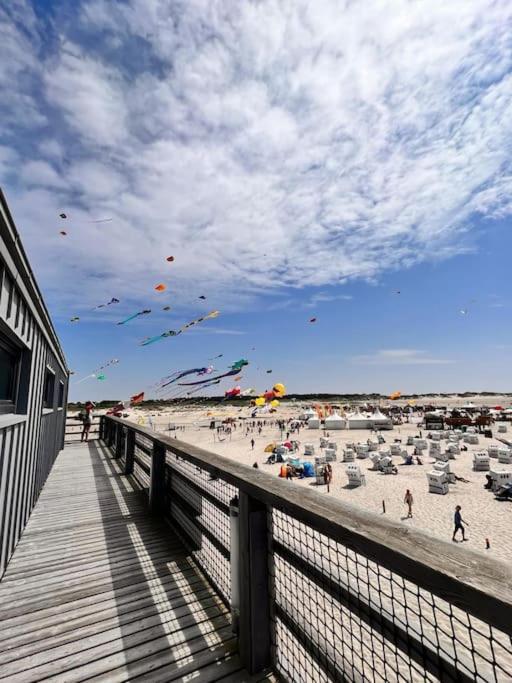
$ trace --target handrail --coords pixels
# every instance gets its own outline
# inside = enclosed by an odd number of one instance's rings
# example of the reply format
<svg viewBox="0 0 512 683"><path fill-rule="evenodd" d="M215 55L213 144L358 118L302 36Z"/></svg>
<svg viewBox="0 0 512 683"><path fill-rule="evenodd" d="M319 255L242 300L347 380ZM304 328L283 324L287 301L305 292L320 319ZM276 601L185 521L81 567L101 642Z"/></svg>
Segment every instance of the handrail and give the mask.
<svg viewBox="0 0 512 683"><path fill-rule="evenodd" d="M121 418L103 418L148 438L177 455L235 486L252 498L270 507L288 514L341 544L411 581L421 588L449 601L461 609L512 636L512 571L507 564L467 549L462 552L457 547L419 530L411 529L351 505L304 488L201 448L155 432Z"/></svg>

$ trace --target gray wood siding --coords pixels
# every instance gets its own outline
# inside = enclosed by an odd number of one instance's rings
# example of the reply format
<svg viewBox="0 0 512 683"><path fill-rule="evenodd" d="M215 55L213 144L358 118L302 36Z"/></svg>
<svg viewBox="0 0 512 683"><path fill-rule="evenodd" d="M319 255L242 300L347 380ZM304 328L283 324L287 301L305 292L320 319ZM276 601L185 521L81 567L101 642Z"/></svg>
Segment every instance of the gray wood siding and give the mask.
<svg viewBox="0 0 512 683"><path fill-rule="evenodd" d="M58 453L63 447L66 406L58 407L59 383L64 382L64 401L67 397L68 372L62 352L31 272L3 198L0 193L0 325L4 333L22 352L21 370L17 408L20 420L13 424L0 423L0 579L3 574L28 520ZM43 408L43 393L47 366L55 373L53 404L48 410ZM0 418L9 422L9 415Z"/></svg>

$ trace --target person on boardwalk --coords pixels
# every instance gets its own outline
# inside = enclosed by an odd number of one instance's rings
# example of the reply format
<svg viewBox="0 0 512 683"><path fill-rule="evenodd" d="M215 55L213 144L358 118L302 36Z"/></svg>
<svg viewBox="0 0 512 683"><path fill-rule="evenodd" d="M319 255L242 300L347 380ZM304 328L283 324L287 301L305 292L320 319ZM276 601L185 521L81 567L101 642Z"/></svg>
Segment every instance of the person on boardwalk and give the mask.
<svg viewBox="0 0 512 683"><path fill-rule="evenodd" d="M92 424L94 404L90 401L87 401L85 405L85 410L83 418L83 427L81 437L81 442L86 441L87 443L89 436L89 432Z"/></svg>
<svg viewBox="0 0 512 683"><path fill-rule="evenodd" d="M407 518L412 518L413 516L412 509L413 501L414 503L412 492L408 489L407 488L406 493L404 498L404 502L408 507L408 511Z"/></svg>
<svg viewBox="0 0 512 683"><path fill-rule="evenodd" d="M467 522L462 519L461 514L461 506L457 505L455 509L454 518L454 530L453 534L452 541L457 542L456 537L456 532L460 529L462 533L462 541L469 540L465 536L465 529L462 523L467 524Z"/></svg>
<svg viewBox="0 0 512 683"><path fill-rule="evenodd" d="M251 441L251 449L254 450L255 442L254 438L252 438Z"/></svg>

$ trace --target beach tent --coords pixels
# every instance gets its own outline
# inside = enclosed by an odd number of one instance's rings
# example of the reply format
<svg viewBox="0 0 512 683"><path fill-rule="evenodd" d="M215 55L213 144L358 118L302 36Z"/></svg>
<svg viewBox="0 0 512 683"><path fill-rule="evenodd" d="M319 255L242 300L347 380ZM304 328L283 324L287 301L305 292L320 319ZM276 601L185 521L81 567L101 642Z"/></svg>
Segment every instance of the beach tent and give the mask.
<svg viewBox="0 0 512 683"><path fill-rule="evenodd" d="M346 420L341 417L338 413L333 413L333 414L325 418L324 424L326 430L340 430L346 428Z"/></svg>
<svg viewBox="0 0 512 683"><path fill-rule="evenodd" d="M392 429L393 425L392 424L392 420L381 412L377 407L370 418L376 428L381 429Z"/></svg>
<svg viewBox="0 0 512 683"><path fill-rule="evenodd" d="M312 418L316 418L318 417L316 412L311 408L309 408L303 412L299 417L302 420L308 420Z"/></svg>
<svg viewBox="0 0 512 683"><path fill-rule="evenodd" d="M320 429L320 419L315 415L316 416L308 418L308 422L307 425L308 429Z"/></svg>

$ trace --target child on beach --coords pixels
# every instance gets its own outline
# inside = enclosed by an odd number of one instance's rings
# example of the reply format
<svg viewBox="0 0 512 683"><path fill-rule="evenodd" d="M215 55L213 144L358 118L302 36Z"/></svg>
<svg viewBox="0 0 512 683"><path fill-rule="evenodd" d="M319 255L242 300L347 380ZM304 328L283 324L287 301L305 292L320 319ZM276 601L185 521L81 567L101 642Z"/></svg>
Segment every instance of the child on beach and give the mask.
<svg viewBox="0 0 512 683"><path fill-rule="evenodd" d="M458 530L460 529L462 533L462 541L469 540L465 536L465 529L462 523L467 524L467 522L462 519L461 514L461 506L457 505L455 509L454 518L454 530L453 534L452 541L457 542L455 537Z"/></svg>
<svg viewBox="0 0 512 683"><path fill-rule="evenodd" d="M413 516L412 512L413 498L412 494L408 488L406 492L404 499L404 503L408 506L408 511L407 518L412 518Z"/></svg>

